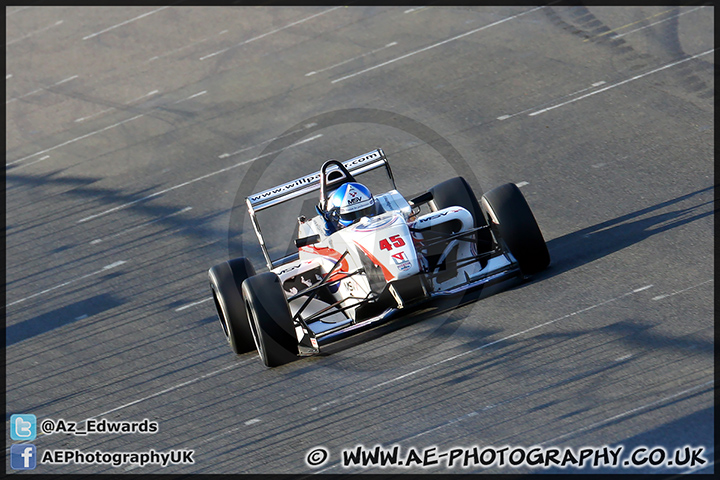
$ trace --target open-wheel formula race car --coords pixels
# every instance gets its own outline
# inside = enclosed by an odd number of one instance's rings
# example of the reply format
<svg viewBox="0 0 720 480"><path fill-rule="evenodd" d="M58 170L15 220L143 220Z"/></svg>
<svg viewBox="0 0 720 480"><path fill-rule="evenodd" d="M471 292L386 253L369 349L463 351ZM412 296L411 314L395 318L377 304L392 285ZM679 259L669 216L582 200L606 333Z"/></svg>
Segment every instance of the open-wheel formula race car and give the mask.
<svg viewBox="0 0 720 480"><path fill-rule="evenodd" d="M211 267L209 276L214 302L223 330L234 352L240 354L257 350L265 366L276 367L302 356L318 354L324 345L394 317L399 312L443 296L457 295L470 290L528 277L546 268L550 262L548 250L535 218L518 187L510 182L481 195L480 202L464 177L455 177L438 184L412 199L406 199L397 191L389 162L381 148L343 162L329 159L318 172L246 197L247 208L269 271L257 274L247 257L235 258ZM271 258L255 213L319 190L315 217L298 217L297 251L276 259ZM390 191L373 197L365 186L356 181L357 176L383 166L393 187Z"/></svg>

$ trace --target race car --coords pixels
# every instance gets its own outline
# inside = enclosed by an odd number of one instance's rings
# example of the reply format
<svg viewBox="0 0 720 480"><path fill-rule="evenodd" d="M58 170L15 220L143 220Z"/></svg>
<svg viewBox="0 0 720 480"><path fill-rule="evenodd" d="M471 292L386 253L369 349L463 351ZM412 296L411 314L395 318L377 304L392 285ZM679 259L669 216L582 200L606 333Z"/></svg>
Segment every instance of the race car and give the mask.
<svg viewBox="0 0 720 480"><path fill-rule="evenodd" d="M478 197L463 177L451 178L408 200L397 191L391 167L383 150L378 149L343 162L328 159L319 171L246 197L246 206L269 271L258 274L247 257L236 258L210 267L209 277L213 300L224 333L235 354L257 351L265 366L277 367L300 357L319 354L327 344L403 315L398 315L438 298L525 279L545 269L550 264L550 256L540 229L523 195L515 184L507 182ZM314 217L298 216L296 251L273 260L266 245L256 213L313 192L319 192ZM385 167L392 190L374 196L356 177L372 170Z"/></svg>

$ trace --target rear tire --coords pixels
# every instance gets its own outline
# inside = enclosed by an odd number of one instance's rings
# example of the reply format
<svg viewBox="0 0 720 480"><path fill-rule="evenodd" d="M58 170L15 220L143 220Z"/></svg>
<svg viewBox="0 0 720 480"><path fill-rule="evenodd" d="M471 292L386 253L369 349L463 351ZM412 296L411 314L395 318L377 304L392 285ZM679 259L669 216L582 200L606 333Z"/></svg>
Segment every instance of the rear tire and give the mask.
<svg viewBox="0 0 720 480"><path fill-rule="evenodd" d="M290 362L296 359L298 354L298 343L289 306L278 276L272 272L266 272L247 279L242 285L242 292L246 303L248 319L252 324L258 351L264 364L269 367L276 367Z"/></svg>
<svg viewBox="0 0 720 480"><path fill-rule="evenodd" d="M502 240L518 262L523 275L530 275L540 272L550 264L550 257L546 244L532 212L520 190L514 183L508 183L495 188L482 196L482 206L489 218L491 227L499 242Z"/></svg>
<svg viewBox="0 0 720 480"><path fill-rule="evenodd" d="M433 199L429 203L431 209L435 211L454 206L459 206L464 208L472 214L474 221L474 227L476 228L489 225L479 204L475 193L463 177L455 177L436 185L428 190L433 195ZM490 231L486 228L477 232L478 248L479 252L489 251L492 246L492 236Z"/></svg>
<svg viewBox="0 0 720 480"><path fill-rule="evenodd" d="M237 354L242 354L256 349L246 312L245 303L242 295L241 288L243 281L255 275L255 271L251 263L244 256L213 266L208 273L215 307L226 337L233 351Z"/></svg>

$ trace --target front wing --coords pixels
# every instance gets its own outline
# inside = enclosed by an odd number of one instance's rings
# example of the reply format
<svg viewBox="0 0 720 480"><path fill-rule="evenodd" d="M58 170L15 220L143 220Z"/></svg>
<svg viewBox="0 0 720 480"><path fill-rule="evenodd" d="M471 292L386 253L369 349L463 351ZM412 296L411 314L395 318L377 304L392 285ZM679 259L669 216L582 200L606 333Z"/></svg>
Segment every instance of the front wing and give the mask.
<svg viewBox="0 0 720 480"><path fill-rule="evenodd" d="M451 308L455 308L461 304L481 299L496 293L522 281L523 277L516 260L509 252L502 252L489 258L485 267L472 278L466 278L465 282L445 290L431 292L424 298L402 307L388 308L378 315L357 321L351 319L329 326L321 322L306 322L300 316L296 320L296 328L299 344L299 356L306 356L319 354L322 347L347 337L378 326L407 314L442 298L463 295L458 304L454 304ZM476 294L467 300L463 297L471 292Z"/></svg>

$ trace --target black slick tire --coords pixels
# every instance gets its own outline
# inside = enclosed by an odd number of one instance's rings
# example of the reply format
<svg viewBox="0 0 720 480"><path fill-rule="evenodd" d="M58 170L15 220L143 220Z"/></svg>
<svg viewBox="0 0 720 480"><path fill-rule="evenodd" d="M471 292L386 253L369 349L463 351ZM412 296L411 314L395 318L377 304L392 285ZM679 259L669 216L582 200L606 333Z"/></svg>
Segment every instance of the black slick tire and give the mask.
<svg viewBox="0 0 720 480"><path fill-rule="evenodd" d="M252 325L257 349L264 364L269 367L276 367L290 362L296 359L298 354L298 342L288 304L278 276L272 272L266 272L247 279L242 286L242 292L246 303L248 318Z"/></svg>
<svg viewBox="0 0 720 480"><path fill-rule="evenodd" d="M513 182L496 187L482 196L481 203L490 221L491 228L499 241L503 241L511 253L518 261L521 272L526 276L538 273L547 267L550 263L550 256L542 234L527 202L517 186Z"/></svg>
<svg viewBox="0 0 720 480"><path fill-rule="evenodd" d="M251 263L244 256L214 265L208 272L215 308L225 335L233 351L237 354L241 354L255 350L255 345L246 312L245 302L242 295L241 286L246 279L255 275L255 271Z"/></svg>

